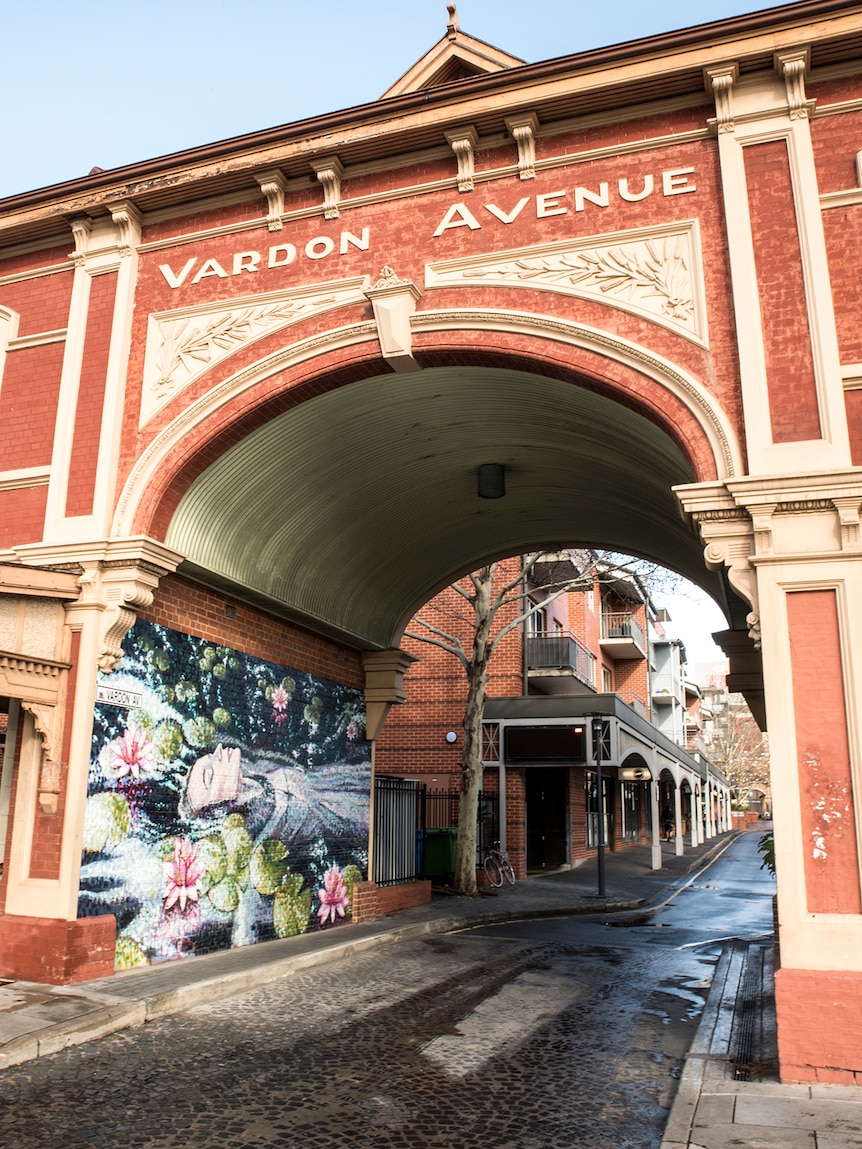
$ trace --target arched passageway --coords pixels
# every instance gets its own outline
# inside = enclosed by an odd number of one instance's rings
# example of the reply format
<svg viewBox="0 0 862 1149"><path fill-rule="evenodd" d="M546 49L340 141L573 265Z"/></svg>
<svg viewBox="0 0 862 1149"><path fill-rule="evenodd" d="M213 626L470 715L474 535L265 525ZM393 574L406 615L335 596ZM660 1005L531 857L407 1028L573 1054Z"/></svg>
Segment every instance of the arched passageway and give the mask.
<svg viewBox="0 0 862 1149"><path fill-rule="evenodd" d="M862 599L859 362L853 246L859 223L855 128L862 18L854 6L816 1L531 66L452 28L379 102L23 194L0 204L0 414L5 436L0 486L0 697L15 700L0 786L0 815L7 820L0 937L18 976L89 977L111 966L286 933L311 920L312 892L332 917L349 904L367 860L371 744L403 691L402 631L414 608L483 559L574 543L632 551L681 571L710 592L726 613L730 690L742 690L771 739L782 963L776 982L783 1072L790 1080L843 1080L862 1071L862 1042L842 1024L848 1009L862 1009L861 749ZM103 867L122 854L151 891L145 939L105 908ZM715 797L691 775L698 834L715 830ZM505 496L479 498L478 468L504 467ZM309 843L303 875L286 861L299 826ZM672 787L678 849L682 849L679 776ZM167 864L172 884L153 896Z"/></svg>

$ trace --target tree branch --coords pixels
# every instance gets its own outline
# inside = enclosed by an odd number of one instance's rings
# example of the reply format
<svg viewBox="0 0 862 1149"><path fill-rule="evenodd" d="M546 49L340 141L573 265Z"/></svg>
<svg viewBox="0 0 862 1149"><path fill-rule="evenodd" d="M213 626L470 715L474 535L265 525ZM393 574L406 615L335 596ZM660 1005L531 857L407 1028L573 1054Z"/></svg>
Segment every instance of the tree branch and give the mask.
<svg viewBox="0 0 862 1149"><path fill-rule="evenodd" d="M407 636L417 641L434 645L455 656L466 668L468 664L468 658L459 639L436 627L422 618L415 616L414 621L427 629L430 634L421 634L407 630L403 633Z"/></svg>

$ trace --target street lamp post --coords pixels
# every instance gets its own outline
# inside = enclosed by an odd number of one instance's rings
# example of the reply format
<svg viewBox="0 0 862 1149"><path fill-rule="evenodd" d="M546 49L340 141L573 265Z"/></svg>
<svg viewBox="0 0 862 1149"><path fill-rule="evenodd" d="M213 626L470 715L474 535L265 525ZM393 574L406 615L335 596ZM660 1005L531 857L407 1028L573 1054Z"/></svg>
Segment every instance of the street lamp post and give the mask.
<svg viewBox="0 0 862 1149"><path fill-rule="evenodd" d="M605 883L604 799L603 790L602 761L602 746L604 727L604 720L600 714L592 717L592 728L597 778L597 807L598 829L597 858L598 888L598 897L604 897L606 892Z"/></svg>

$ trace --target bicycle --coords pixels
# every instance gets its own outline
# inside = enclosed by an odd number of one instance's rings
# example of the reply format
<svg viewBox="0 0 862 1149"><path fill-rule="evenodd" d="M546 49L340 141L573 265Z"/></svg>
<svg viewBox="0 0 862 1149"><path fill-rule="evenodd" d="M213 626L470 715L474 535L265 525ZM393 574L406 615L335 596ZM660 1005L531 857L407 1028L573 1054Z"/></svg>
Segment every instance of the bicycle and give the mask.
<svg viewBox="0 0 862 1149"><path fill-rule="evenodd" d="M501 847L499 842L494 842L486 852L483 862L483 868L490 885L498 888L502 886L504 879L512 886L515 882L515 874L506 852Z"/></svg>

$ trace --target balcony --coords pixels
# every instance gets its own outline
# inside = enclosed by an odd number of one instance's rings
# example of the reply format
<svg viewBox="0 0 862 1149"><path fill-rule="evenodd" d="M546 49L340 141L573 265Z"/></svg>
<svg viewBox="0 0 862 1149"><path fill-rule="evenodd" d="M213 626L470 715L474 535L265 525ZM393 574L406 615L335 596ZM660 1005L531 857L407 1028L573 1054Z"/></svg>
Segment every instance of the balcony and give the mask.
<svg viewBox="0 0 862 1149"><path fill-rule="evenodd" d="M647 646L643 629L633 613L632 612L603 612L601 622L601 649L611 658L615 660L645 659Z"/></svg>
<svg viewBox="0 0 862 1149"><path fill-rule="evenodd" d="M529 685L544 694L563 695L585 694L596 691L596 658L589 649L574 636L568 633L553 635L537 635L528 637L526 641L526 655Z"/></svg>

